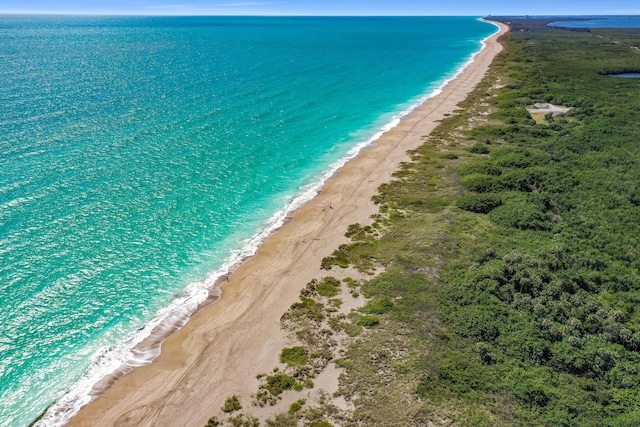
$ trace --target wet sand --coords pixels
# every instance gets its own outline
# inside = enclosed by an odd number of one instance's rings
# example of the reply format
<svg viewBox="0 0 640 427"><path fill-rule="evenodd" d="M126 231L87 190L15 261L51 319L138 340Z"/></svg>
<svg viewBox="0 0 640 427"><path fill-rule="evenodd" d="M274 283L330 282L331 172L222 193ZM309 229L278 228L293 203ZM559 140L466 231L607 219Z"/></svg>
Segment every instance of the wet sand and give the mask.
<svg viewBox="0 0 640 427"><path fill-rule="evenodd" d="M419 147L424 135L428 135L446 115L452 113L482 79L496 54L502 50L496 39L508 29L500 23L501 31L486 41L486 47L462 73L445 87L442 93L431 99L342 168L336 176L328 181L320 194L293 214L292 219L270 237L254 256L245 261L233 274L223 287L220 301L201 310L181 329L163 342L161 355L149 365L135 369L117 381L113 387L83 408L67 425L74 426L202 426L216 413L230 395L237 394L243 402L249 402L259 385L256 375L270 371L277 363L280 350L290 343L280 325L279 318L298 298L300 291L311 279L328 275L320 267L321 260L348 239L343 236L347 226L354 223L368 224L377 208L371 200L380 184L388 181L401 162L410 160L405 151Z"/></svg>

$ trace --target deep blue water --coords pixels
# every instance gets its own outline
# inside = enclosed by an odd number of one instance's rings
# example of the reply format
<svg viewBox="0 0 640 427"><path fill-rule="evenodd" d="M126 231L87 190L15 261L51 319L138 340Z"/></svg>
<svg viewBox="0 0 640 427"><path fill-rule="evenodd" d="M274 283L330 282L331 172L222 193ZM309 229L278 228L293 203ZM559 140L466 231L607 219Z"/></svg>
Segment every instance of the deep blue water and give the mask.
<svg viewBox="0 0 640 427"><path fill-rule="evenodd" d="M596 16L590 17L576 16L575 18L587 19L584 21L562 21L561 17L558 21L548 24L551 26L556 26L572 28L640 28L640 16Z"/></svg>
<svg viewBox="0 0 640 427"><path fill-rule="evenodd" d="M441 18L59 17L0 16L0 293L0 426L25 426L53 404L42 425L59 425L83 403L95 382L115 369L147 363L158 350L130 352L158 324L182 323L212 290L213 283L259 244L290 210L309 198L333 168L448 79L480 49L481 41L497 29L472 17Z"/></svg>

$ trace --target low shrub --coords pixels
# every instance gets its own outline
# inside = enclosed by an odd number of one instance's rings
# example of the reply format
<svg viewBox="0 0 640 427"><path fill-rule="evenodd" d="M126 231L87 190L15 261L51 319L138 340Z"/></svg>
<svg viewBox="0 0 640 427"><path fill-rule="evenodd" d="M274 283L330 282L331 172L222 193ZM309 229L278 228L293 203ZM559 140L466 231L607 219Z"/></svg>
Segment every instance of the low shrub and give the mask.
<svg viewBox="0 0 640 427"><path fill-rule="evenodd" d="M337 295L340 291L340 281L332 277L326 277L316 286L316 291L320 296L329 297L333 297Z"/></svg>
<svg viewBox="0 0 640 427"><path fill-rule="evenodd" d="M270 392L273 396L278 396L286 390L294 389L298 383L291 376L282 373L266 377L268 378L265 386L266 390Z"/></svg>
<svg viewBox="0 0 640 427"><path fill-rule="evenodd" d="M368 302L362 309L363 312L371 314L384 314L388 312L393 308L394 304L389 298L383 298L385 299L376 300Z"/></svg>
<svg viewBox="0 0 640 427"><path fill-rule="evenodd" d="M300 301L292 305L288 312L283 315L281 320L285 321L290 320L299 320L305 318L317 322L321 322L325 317L323 310L323 305L311 298L302 297Z"/></svg>
<svg viewBox="0 0 640 427"><path fill-rule="evenodd" d="M358 325L368 328L371 328L376 326L379 325L380 321L378 317L376 316L370 315L366 315L360 317L357 322Z"/></svg>
<svg viewBox="0 0 640 427"><path fill-rule="evenodd" d="M289 348L283 348L280 355L280 361L290 366L303 366L308 364L308 356L306 351L303 347L297 346Z"/></svg>
<svg viewBox="0 0 640 427"><path fill-rule="evenodd" d="M290 414L294 414L300 411L305 403L306 403L306 399L301 399L297 401L292 403L289 408L288 413Z"/></svg>
<svg viewBox="0 0 640 427"><path fill-rule="evenodd" d="M548 221L548 215L543 212L535 205L531 203L524 202L503 205L496 208L489 213L489 217L491 221L499 225L517 228L523 230L548 230L551 225Z"/></svg>
<svg viewBox="0 0 640 427"><path fill-rule="evenodd" d="M478 174L471 174L461 178L461 184L466 187L470 191L480 193L492 192L500 189L500 183L496 177L490 175Z"/></svg>
<svg viewBox="0 0 640 427"><path fill-rule="evenodd" d="M457 171L459 175L463 176L467 175L476 174L482 174L487 175L498 176L502 174L502 169L494 164L485 160L484 162L473 162L459 167Z"/></svg>
<svg viewBox="0 0 640 427"><path fill-rule="evenodd" d="M489 154L490 152L489 148L484 144L480 143L476 143L476 144L469 148L469 152L476 154Z"/></svg>
<svg viewBox="0 0 640 427"><path fill-rule="evenodd" d="M472 194L464 196L457 201L456 204L461 209L477 213L487 213L502 205L502 200L500 196L496 194L485 193L483 194Z"/></svg>
<svg viewBox="0 0 640 427"><path fill-rule="evenodd" d="M238 396L234 395L232 395L226 399L224 404L221 409L222 411L226 413L230 413L242 409L242 405L239 401Z"/></svg>
<svg viewBox="0 0 640 427"><path fill-rule="evenodd" d="M255 417L250 416L246 416L246 419L244 414L239 414L236 416L228 418L228 422L234 427L259 427L260 423L258 419Z"/></svg>

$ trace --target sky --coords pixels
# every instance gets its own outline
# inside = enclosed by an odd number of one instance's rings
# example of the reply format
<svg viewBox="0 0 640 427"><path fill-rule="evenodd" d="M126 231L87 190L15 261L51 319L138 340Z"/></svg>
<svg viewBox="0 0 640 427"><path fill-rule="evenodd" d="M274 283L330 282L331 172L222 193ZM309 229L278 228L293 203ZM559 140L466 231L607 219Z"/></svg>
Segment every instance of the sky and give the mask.
<svg viewBox="0 0 640 427"><path fill-rule="evenodd" d="M180 15L426 15L455 15L470 16L505 15L640 15L640 1L636 0L484 0L266 0L262 1L222 0L0 0L0 14L29 13L86 14Z"/></svg>

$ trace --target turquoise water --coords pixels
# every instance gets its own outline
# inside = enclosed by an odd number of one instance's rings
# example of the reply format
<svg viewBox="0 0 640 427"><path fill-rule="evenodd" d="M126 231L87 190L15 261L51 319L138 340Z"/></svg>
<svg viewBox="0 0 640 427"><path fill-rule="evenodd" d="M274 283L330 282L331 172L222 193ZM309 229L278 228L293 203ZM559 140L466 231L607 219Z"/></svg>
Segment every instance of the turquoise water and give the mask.
<svg viewBox="0 0 640 427"><path fill-rule="evenodd" d="M61 425L86 401L92 386L106 375L149 362L157 353L157 347L135 346L151 333L160 335L185 321L213 289L214 282L252 252L291 210L313 196L318 186L336 167L456 73L496 28L473 17L440 18L58 17L0 16L0 207L0 418L0 426L26 426L51 405L41 425Z"/></svg>

